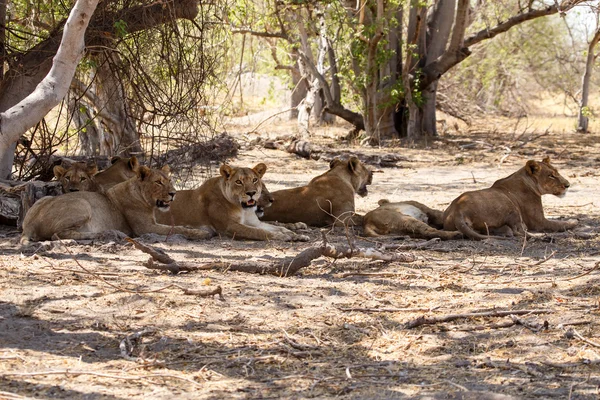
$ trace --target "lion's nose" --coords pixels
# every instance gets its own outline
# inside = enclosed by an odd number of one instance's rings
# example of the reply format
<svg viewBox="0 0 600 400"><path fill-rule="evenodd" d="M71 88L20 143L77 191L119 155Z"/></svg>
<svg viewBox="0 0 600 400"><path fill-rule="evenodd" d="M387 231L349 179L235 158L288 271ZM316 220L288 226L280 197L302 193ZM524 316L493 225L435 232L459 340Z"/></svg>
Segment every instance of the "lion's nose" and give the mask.
<svg viewBox="0 0 600 400"><path fill-rule="evenodd" d="M176 192L170 192L168 193L171 199L174 199Z"/></svg>
<svg viewBox="0 0 600 400"><path fill-rule="evenodd" d="M253 197L256 193L256 191L249 191L245 193L250 197Z"/></svg>
<svg viewBox="0 0 600 400"><path fill-rule="evenodd" d="M569 188L570 187L570 183L569 182L565 182L564 186L566 187L564 188Z"/></svg>

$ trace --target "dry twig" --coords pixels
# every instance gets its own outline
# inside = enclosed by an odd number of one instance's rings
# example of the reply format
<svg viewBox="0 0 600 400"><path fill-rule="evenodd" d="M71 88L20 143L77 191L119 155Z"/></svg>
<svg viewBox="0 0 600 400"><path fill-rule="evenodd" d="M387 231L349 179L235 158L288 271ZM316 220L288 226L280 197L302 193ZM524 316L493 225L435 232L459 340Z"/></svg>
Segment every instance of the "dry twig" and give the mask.
<svg viewBox="0 0 600 400"><path fill-rule="evenodd" d="M431 325L439 323L452 321L454 320L466 318L489 317L500 317L514 315L526 315L535 314L552 313L554 310L546 309L533 309L531 310L494 310L485 312L481 312L458 314L451 314L432 317L421 316L413 320L409 321L405 324L405 328L410 329L424 325Z"/></svg>

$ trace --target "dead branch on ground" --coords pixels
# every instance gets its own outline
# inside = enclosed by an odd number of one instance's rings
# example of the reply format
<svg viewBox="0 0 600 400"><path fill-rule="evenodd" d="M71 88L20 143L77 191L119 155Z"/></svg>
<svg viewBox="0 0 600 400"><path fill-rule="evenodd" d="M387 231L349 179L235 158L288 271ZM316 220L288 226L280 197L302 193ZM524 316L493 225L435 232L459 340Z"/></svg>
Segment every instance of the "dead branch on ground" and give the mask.
<svg viewBox="0 0 600 400"><path fill-rule="evenodd" d="M410 329L424 325L431 325L439 323L453 321L459 319L467 318L490 317L501 317L513 315L525 315L536 314L551 313L555 311L548 309L533 309L529 310L494 310L486 312L481 312L458 314L452 314L428 317L426 316L421 316L413 320L409 321L405 324L405 328Z"/></svg>
<svg viewBox="0 0 600 400"><path fill-rule="evenodd" d="M373 248L364 248L352 245L334 245L327 242L326 233L322 231L322 242L312 247L307 248L294 257L288 257L273 261L258 261L235 263L215 262L202 265L194 265L179 263L174 260L163 251L141 243L131 238L126 239L140 250L153 257L144 264L147 268L168 271L175 274L184 271L219 269L223 271L236 271L249 273L268 274L283 277L288 277L294 275L302 268L309 266L312 261L322 256L337 259L359 257L377 260L389 261L412 262L416 259L412 254L404 253L385 253ZM156 265L154 261L163 263L163 265Z"/></svg>

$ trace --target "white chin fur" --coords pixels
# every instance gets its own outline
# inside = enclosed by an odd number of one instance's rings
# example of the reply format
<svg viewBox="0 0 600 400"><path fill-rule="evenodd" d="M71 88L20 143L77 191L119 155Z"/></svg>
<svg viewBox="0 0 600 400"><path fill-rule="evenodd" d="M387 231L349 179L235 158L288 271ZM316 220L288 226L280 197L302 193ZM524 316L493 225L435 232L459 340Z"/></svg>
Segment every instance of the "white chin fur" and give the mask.
<svg viewBox="0 0 600 400"><path fill-rule="evenodd" d="M166 207L158 207L158 208L161 212L165 212L169 211L170 207L170 206Z"/></svg>

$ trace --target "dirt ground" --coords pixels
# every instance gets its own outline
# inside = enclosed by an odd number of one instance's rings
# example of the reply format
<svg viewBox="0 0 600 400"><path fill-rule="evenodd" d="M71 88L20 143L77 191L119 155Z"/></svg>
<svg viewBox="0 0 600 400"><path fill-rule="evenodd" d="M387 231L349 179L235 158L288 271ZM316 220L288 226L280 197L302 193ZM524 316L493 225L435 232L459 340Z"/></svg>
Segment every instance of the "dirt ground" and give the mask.
<svg viewBox="0 0 600 400"><path fill-rule="evenodd" d="M572 185L566 198L544 197L545 211L550 218L578 218L581 226L575 232L552 234L530 240L440 241L421 249L401 250L417 257L415 262L388 262L359 258L344 260L320 258L290 278L217 270L172 275L143 267L148 257L127 243L47 242L23 249L17 243L18 232L9 226L0 228L0 399L43 398L86 399L264 399L269 398L418 399L597 399L600 394L600 262L598 192L600 136L529 130L517 136L510 127L484 122L447 133L428 146L372 148L335 144L328 150L367 156L400 155L396 168L378 166L367 198L357 198L357 211L362 214L376 207L378 199L416 200L441 209L462 192L486 187L521 167L529 159L541 160L547 154ZM293 256L321 240L321 231L310 228L311 243L255 242L216 238L198 243L179 239L141 240L166 251L175 259L201 265L215 261L232 264ZM229 129L243 144L239 157L231 164L249 166L265 161L270 168L264 178L270 190L300 185L328 169L328 162L302 159L282 151L251 145L257 134L242 134L244 127L233 125ZM365 247L423 242L415 239L383 238L377 242L356 237L355 244ZM314 140L325 145L344 132L344 127L321 129ZM185 295L181 289L209 289L222 286L223 298ZM274 120L257 133L264 137L281 133ZM347 236L341 231L326 233L330 243L347 243ZM448 321L417 325L418 317L446 317ZM483 313L488 315L459 318L452 314Z"/></svg>

